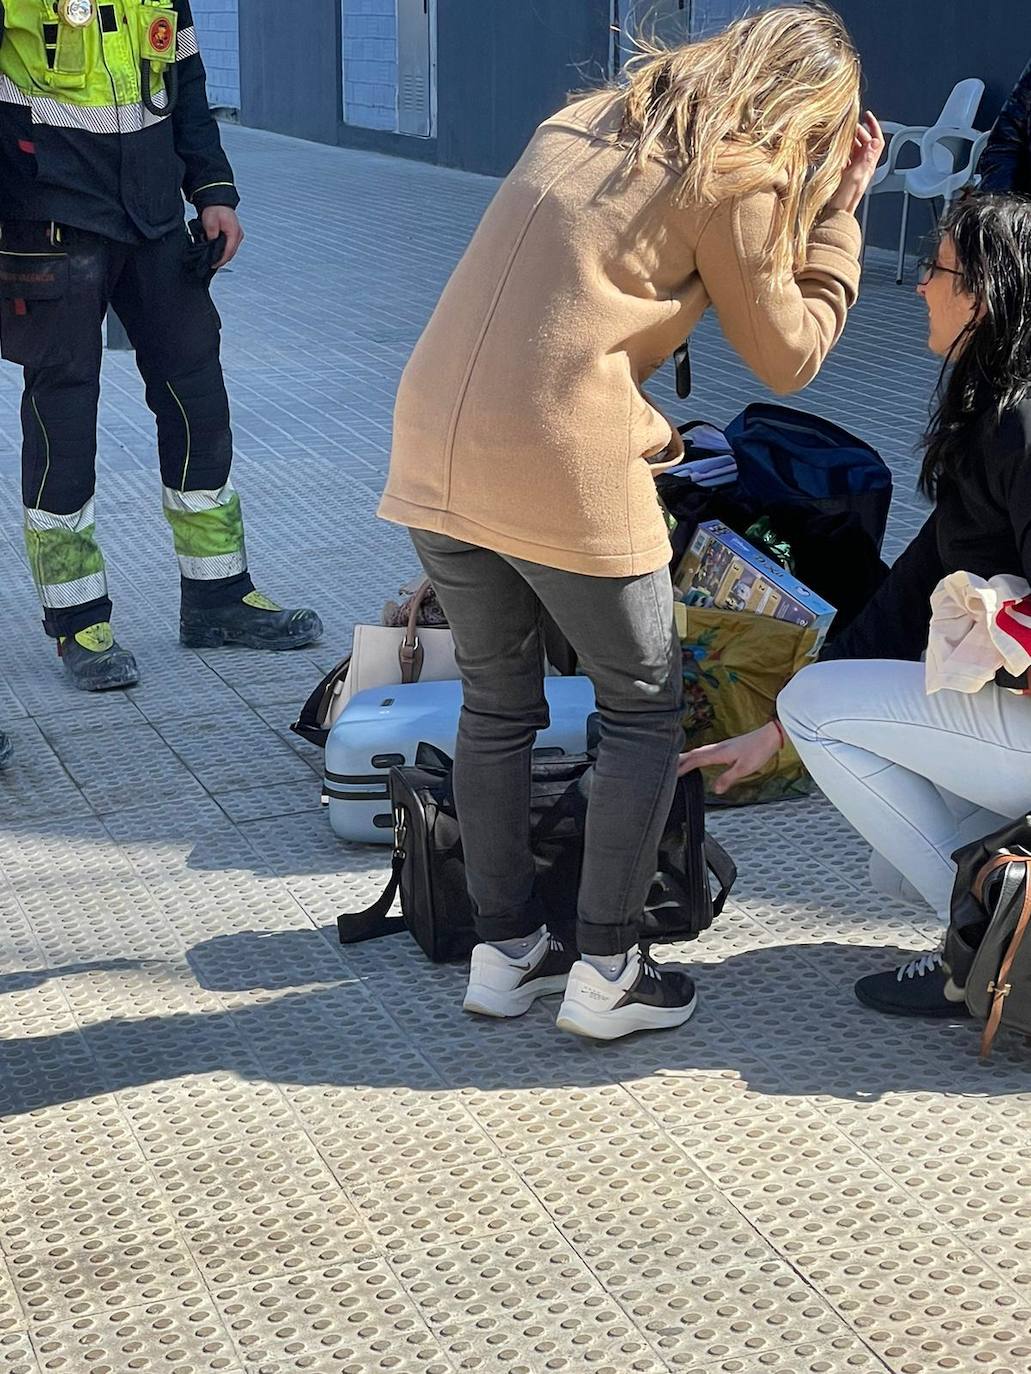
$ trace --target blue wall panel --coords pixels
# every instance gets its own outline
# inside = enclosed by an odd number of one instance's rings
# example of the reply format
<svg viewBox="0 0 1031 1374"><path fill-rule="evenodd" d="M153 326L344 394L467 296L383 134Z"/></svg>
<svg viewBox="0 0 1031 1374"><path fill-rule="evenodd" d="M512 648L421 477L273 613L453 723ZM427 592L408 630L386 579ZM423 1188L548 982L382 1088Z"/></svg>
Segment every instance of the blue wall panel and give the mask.
<svg viewBox="0 0 1031 1374"><path fill-rule="evenodd" d="M192 9L208 76L208 94L211 105L238 109L240 105L240 57L238 0L192 0Z"/></svg>

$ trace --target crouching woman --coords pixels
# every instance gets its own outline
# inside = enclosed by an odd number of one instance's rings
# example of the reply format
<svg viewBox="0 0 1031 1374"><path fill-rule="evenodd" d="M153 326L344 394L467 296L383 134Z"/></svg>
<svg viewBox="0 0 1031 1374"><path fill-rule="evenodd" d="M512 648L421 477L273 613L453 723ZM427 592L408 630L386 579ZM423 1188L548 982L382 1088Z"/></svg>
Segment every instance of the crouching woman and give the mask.
<svg viewBox="0 0 1031 1374"><path fill-rule="evenodd" d="M923 658L931 631L931 594L946 575L962 571L987 579L1005 573L1031 581L1031 199L983 196L959 203L942 222L936 251L922 267L918 292L928 309L930 349L944 359L942 379L925 443L921 488L935 501L934 512L864 613L824 652L824 661L807 667L782 691L777 720L745 737L693 751L681 759L681 772L711 766L725 769L715 785L720 791L764 765L789 736L815 782L874 851L875 869L918 894L947 923L954 875L951 853L1031 808L1031 700L993 682L974 694L953 690L926 692ZM859 981L855 991L861 1001L889 1014L943 1016L963 1015L962 991L953 985L939 952Z"/></svg>

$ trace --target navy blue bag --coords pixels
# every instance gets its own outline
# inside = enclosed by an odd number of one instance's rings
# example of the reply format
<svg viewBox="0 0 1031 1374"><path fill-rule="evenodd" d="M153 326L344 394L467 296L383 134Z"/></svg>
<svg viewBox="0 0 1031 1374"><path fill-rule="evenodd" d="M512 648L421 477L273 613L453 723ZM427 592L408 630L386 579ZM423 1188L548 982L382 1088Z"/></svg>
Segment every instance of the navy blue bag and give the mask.
<svg viewBox="0 0 1031 1374"><path fill-rule="evenodd" d="M892 474L878 453L867 443L822 417L775 404L759 403L750 405L726 428L725 435L737 458L739 472L737 498L750 508L763 513L795 507L826 517L846 517L866 535L876 550L881 549L892 497Z"/></svg>
<svg viewBox="0 0 1031 1374"><path fill-rule="evenodd" d="M774 404L759 403L748 406L723 432L738 464L738 477L734 484L714 489L701 488L676 471L660 474L655 481L661 501L678 523L672 537L674 570L700 521L718 519L744 537L757 520L764 517L793 550L795 575L838 610L832 633L840 633L863 610L888 574L880 554L892 497L891 473L875 449L844 429L814 414ZM680 427L690 456L707 456L704 446L696 451L691 439L698 422Z"/></svg>

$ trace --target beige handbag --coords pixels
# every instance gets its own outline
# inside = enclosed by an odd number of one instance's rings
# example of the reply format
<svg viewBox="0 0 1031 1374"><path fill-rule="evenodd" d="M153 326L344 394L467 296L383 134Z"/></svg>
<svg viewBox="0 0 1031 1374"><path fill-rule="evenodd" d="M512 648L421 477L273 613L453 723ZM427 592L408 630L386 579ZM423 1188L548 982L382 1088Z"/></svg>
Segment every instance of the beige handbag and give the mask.
<svg viewBox="0 0 1031 1374"><path fill-rule="evenodd" d="M359 692L377 687L426 681L457 680L460 676L455 660L452 633L448 628L418 626L419 613L432 587L427 579L417 589L411 599L406 627L402 628L381 625L359 624L354 629L351 653L331 671L308 700L291 730L323 748L330 730L352 697Z"/></svg>

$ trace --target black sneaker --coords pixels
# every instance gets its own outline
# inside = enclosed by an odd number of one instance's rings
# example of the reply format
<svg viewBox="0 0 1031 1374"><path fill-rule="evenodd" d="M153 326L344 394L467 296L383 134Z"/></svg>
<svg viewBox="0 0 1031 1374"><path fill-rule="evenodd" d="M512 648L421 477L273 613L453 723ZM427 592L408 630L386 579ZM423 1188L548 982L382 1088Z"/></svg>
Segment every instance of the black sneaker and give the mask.
<svg viewBox="0 0 1031 1374"><path fill-rule="evenodd" d="M0 769L5 768L13 756L14 750L13 743L8 735L4 732L0 730Z"/></svg>
<svg viewBox="0 0 1031 1374"><path fill-rule="evenodd" d="M80 691L101 692L129 688L139 683L139 673L135 659L131 652L121 647L114 638L109 623L103 622L89 627L72 636L58 639L58 651L65 670L74 686Z"/></svg>
<svg viewBox="0 0 1031 1374"><path fill-rule="evenodd" d="M862 1004L885 1014L901 1016L957 1019L969 1017L962 990L953 983L940 949L917 957L898 969L865 977L855 984L855 995Z"/></svg>
<svg viewBox="0 0 1031 1374"><path fill-rule="evenodd" d="M592 965L581 959L571 970L557 1021L558 1028L589 1038L612 1040L642 1030L670 1029L684 1024L694 1013L697 1001L694 982L686 973L674 967L660 967L638 948L628 954L626 968L617 979L611 980Z"/></svg>
<svg viewBox="0 0 1031 1374"><path fill-rule="evenodd" d="M323 625L318 615L310 609L283 609L259 592L251 592L238 603L205 609L183 606L180 615L180 641L184 646L196 649L220 647L229 643L249 648L276 652L304 648L317 642L323 634Z"/></svg>
<svg viewBox="0 0 1031 1374"><path fill-rule="evenodd" d="M518 1017L526 1013L538 998L563 991L570 969L577 959L576 953L565 948L561 941L546 932L535 947L523 958L510 957L492 944L479 944L473 950L468 988L463 1003L464 1010L481 1015L500 1018Z"/></svg>

